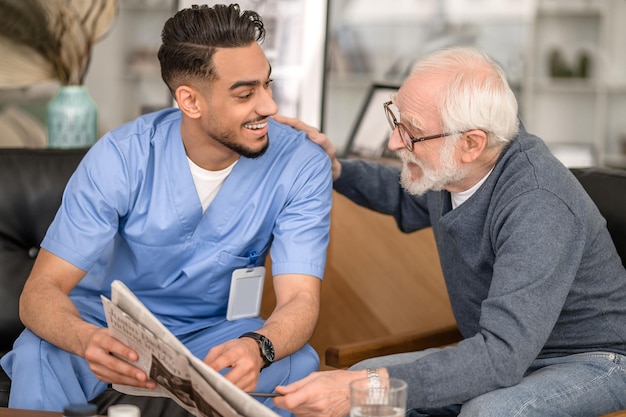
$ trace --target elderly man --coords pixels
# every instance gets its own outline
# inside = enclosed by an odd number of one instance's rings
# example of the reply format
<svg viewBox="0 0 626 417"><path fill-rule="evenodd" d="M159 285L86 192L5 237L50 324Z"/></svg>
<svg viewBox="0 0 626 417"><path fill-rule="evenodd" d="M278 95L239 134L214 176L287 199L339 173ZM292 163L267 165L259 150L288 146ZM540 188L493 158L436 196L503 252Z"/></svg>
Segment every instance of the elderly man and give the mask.
<svg viewBox="0 0 626 417"><path fill-rule="evenodd" d="M301 416L342 416L348 411L348 383L356 378L390 376L408 381L408 416L449 415L492 417L521 416L593 416L626 408L626 274L600 212L571 173L549 151L544 143L518 125L516 100L500 67L480 51L468 48L439 50L421 60L393 99L383 106L393 132L387 145L402 161L402 170L357 160L337 160L333 145L326 136L296 120L284 120L305 131L331 155L335 189L362 206L394 216L400 229L408 232L432 226L453 311L464 340L452 347L371 359L348 370L315 373L295 383L277 388L284 396L274 401Z"/></svg>

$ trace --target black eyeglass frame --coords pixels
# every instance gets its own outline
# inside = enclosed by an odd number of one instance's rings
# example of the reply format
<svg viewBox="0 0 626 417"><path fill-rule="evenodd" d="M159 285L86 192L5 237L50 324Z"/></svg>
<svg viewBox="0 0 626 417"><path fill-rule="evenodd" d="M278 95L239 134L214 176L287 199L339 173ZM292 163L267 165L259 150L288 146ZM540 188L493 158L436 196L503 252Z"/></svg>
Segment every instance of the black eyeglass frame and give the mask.
<svg viewBox="0 0 626 417"><path fill-rule="evenodd" d="M436 139L453 135L458 133L444 133L433 135L416 138L411 135L406 127L402 123L398 121L394 113L389 107L393 103L391 100L384 103L384 109L386 118L389 125L393 132L396 128L403 129L399 131L401 138L405 146L409 151L413 151L413 144L417 142L421 142L429 140Z"/></svg>

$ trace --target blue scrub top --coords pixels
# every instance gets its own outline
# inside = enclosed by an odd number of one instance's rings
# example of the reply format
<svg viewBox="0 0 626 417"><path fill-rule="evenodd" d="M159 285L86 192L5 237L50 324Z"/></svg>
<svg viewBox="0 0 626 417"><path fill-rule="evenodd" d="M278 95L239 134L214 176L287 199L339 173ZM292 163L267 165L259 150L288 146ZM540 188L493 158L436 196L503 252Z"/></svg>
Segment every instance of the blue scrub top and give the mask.
<svg viewBox="0 0 626 417"><path fill-rule="evenodd" d="M99 295L110 297L110 283L116 279L122 280L175 335L186 334L225 320L232 271L248 266L250 250L258 254L256 265L262 264L271 245L272 274L306 274L322 278L326 260L332 193L330 161L320 147L307 139L304 134L270 119L269 132L270 144L266 154L254 159L241 157L214 200L204 214L191 174L180 134L181 112L177 109L169 109L143 116L108 133L91 148L68 183L61 206L42 243L42 247L88 272L70 295L85 320L104 327L105 319Z"/></svg>

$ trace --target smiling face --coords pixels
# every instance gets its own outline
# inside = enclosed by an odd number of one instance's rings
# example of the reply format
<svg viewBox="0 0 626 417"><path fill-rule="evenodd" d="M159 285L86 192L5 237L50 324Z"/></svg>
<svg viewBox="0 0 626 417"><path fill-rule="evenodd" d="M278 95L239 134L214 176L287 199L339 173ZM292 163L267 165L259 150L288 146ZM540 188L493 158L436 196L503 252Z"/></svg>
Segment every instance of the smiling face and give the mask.
<svg viewBox="0 0 626 417"><path fill-rule="evenodd" d="M198 121L193 134L186 135L186 147L192 138L197 146L198 140L217 148L222 147L243 156L252 158L262 155L269 145L267 133L269 117L277 113L277 106L272 97L270 73L271 68L260 46L254 42L247 46L232 48L218 48L213 57L216 79L202 84L198 83L194 89L196 94L195 101L196 112L193 117Z"/></svg>

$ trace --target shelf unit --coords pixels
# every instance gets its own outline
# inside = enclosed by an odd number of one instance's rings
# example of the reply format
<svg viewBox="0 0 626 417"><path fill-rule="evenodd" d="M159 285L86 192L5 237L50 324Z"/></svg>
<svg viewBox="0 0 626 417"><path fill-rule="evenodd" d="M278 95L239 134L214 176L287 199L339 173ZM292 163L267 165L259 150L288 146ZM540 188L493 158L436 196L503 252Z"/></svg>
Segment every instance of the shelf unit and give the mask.
<svg viewBox="0 0 626 417"><path fill-rule="evenodd" d="M532 24L532 36L529 42L527 66L522 88L523 96L521 113L527 129L544 139L557 155L563 157L566 164L577 164L586 153L590 164L626 166L620 142L626 139L626 86L625 62L620 40L626 34L621 23L626 16L626 0L539 0ZM583 54L590 58L586 72L580 69L586 66L581 64ZM555 60L555 50L562 60Z"/></svg>
<svg viewBox="0 0 626 417"><path fill-rule="evenodd" d="M400 85L410 71L413 64L418 57L437 48L446 46L476 44L501 62L510 77L511 85L521 102L522 75L524 68L525 47L529 34L528 23L532 10L527 1L511 0L479 0L480 7L472 0L401 0L393 9L375 0L334 0L330 2L328 51L323 129L335 143L339 153L345 153L351 134L360 116L359 112L372 84Z"/></svg>
<svg viewBox="0 0 626 417"><path fill-rule="evenodd" d="M590 164L626 167L626 49L621 45L626 37L626 0L529 0L525 1L459 0L413 0L420 5L412 5L413 14L407 12L392 18L383 13L384 9L358 14L354 5L367 4L374 9L374 0L333 0L330 10L329 67L326 73L327 85L324 110L325 130L341 151L345 146L369 87L374 83L391 83L386 76L400 62L404 67L434 44L475 44L485 50L504 66L520 104L520 114L528 130L544 139L559 157L576 159L565 161L567 165ZM578 53L585 52L590 60L585 77L556 78L550 75L550 53L556 49L560 51L566 63L577 71ZM442 39L435 39L437 26L449 28ZM349 64L362 62L364 56L366 65L354 70ZM511 7L518 7L517 13L507 13ZM341 47L342 56L337 53L337 44Z"/></svg>

